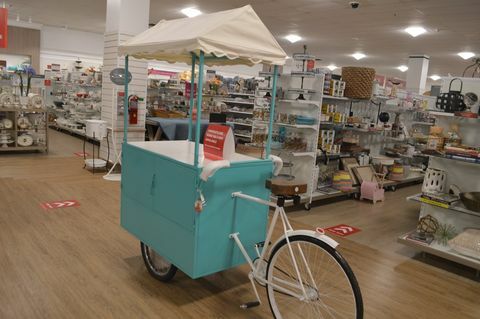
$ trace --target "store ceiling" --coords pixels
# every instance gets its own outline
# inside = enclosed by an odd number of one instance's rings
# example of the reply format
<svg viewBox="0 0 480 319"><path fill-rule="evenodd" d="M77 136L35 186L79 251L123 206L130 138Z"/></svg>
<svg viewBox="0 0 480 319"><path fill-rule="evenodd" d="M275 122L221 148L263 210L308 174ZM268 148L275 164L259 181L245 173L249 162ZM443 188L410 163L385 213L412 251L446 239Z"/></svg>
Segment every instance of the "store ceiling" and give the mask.
<svg viewBox="0 0 480 319"><path fill-rule="evenodd" d="M409 54L425 54L431 56L429 75L436 74L445 75L450 73L458 76L469 63L455 54L461 51L473 51L480 55L480 0L359 0L361 6L355 10L350 7L349 0L258 0L253 1L231 0L205 0L201 1L187 0L151 0L150 22L155 23L162 19L171 19L183 17L179 9L194 6L206 13L238 7L250 3L284 48L290 54L302 50L302 45L307 44L310 52L323 59L322 64L326 65L333 63L339 66L354 65L375 67L377 72L404 78L405 74L395 68L402 64L407 64ZM32 17L33 22L95 32L102 32L105 24L106 1L92 0L44 0L40 1L24 0L14 0L11 9L11 18L15 18L18 12L23 20ZM414 39L402 30L411 25L423 25L429 32ZM293 45L283 38L291 32L302 36L303 40ZM359 50L368 55L364 60L356 61L349 55Z"/></svg>

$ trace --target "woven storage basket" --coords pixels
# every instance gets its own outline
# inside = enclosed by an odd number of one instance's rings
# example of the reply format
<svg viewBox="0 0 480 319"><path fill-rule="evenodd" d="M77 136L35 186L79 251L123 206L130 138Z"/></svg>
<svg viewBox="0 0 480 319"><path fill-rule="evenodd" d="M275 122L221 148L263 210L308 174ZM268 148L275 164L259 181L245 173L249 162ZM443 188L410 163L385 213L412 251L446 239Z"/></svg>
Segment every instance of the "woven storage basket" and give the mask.
<svg viewBox="0 0 480 319"><path fill-rule="evenodd" d="M343 95L350 98L361 99L369 99L372 93L373 83L375 76L375 69L371 68L359 67L342 67L342 78L346 83L345 91Z"/></svg>

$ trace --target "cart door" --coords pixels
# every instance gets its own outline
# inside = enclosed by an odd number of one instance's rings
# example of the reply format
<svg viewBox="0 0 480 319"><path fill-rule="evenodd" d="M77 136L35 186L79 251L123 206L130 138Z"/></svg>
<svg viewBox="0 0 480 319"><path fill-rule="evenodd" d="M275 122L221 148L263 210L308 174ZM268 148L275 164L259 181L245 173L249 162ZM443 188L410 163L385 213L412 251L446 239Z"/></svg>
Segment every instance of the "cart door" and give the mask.
<svg viewBox="0 0 480 319"><path fill-rule="evenodd" d="M155 155L153 154L127 144L123 148L122 174L121 185L122 197L127 197L136 202L138 202L147 209L153 209L153 192L155 185Z"/></svg>
<svg viewBox="0 0 480 319"><path fill-rule="evenodd" d="M167 158L158 157L155 162L155 182L153 194L153 203L155 212L167 219L175 223L190 232L194 232L194 221L195 213L194 209L195 195L195 171L192 166L182 164Z"/></svg>

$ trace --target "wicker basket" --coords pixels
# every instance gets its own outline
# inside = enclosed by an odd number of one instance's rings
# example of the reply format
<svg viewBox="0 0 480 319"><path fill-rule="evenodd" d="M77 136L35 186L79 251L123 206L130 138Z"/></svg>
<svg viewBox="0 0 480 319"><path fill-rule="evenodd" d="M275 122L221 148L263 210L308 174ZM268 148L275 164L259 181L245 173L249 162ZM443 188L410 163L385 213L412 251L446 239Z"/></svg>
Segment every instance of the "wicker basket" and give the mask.
<svg viewBox="0 0 480 319"><path fill-rule="evenodd" d="M344 96L351 98L360 99L369 99L372 93L373 83L375 76L375 69L371 68L359 67L342 67L342 79L346 82L346 86Z"/></svg>

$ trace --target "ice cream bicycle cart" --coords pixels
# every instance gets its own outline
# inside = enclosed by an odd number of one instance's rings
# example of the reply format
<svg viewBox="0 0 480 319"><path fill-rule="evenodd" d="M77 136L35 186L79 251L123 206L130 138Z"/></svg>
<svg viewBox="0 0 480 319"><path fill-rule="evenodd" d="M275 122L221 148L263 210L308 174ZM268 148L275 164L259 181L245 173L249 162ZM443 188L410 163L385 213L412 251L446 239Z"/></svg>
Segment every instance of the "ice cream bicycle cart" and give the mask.
<svg viewBox="0 0 480 319"><path fill-rule="evenodd" d="M214 161L204 157L203 146L200 142L200 120L194 124L190 116L188 140L178 141L127 142L128 123L125 116L122 153L121 206L121 226L140 240L142 253L147 269L152 276L163 281L171 280L178 269L194 279L247 263L251 267L250 277L256 300L242 304L243 309L261 304L256 284L266 287L271 310L276 318L363 318L363 306L359 287L352 270L336 249L337 243L320 230L293 230L283 208L284 200L298 198L298 194L305 191L305 184L271 178L282 168L281 159L270 155L271 136L276 99L271 98L270 117L265 159L259 159L235 153L227 159ZM125 42L120 48L120 53L125 55L125 78L128 74L129 57L189 63L192 67L191 92L194 92L196 66L198 62L198 93L195 101L194 94L190 95L190 115L196 102L196 116L201 119L204 65L250 65L261 63L273 65L272 97L276 97L276 83L279 66L285 64L286 54L249 5L238 9L203 15L194 18L164 21ZM274 243L270 242L277 222L283 235ZM268 228L268 215L270 206L275 209ZM128 83L125 83L125 97L128 97ZM271 195L276 196L276 202L269 201Z"/></svg>

